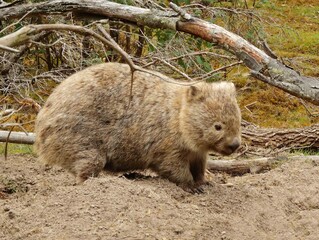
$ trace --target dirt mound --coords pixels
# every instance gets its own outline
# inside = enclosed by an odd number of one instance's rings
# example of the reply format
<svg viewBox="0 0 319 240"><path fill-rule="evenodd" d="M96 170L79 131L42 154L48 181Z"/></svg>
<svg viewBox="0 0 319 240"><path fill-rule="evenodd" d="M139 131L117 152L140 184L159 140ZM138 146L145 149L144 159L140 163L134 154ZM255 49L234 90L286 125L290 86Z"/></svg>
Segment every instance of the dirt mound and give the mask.
<svg viewBox="0 0 319 240"><path fill-rule="evenodd" d="M90 179L82 185L75 186L73 176L57 168L45 168L37 163L34 157L26 156L11 155L8 160L0 159L0 239L146 239L318 239L319 233L319 167L311 162L300 161L288 162L266 173L255 175L248 174L240 177L234 177L217 174L213 176L212 185L205 187L206 194L194 195L185 192L174 184L157 177L137 178L129 179L115 175L103 174L97 178ZM220 178L226 183L221 185Z"/></svg>

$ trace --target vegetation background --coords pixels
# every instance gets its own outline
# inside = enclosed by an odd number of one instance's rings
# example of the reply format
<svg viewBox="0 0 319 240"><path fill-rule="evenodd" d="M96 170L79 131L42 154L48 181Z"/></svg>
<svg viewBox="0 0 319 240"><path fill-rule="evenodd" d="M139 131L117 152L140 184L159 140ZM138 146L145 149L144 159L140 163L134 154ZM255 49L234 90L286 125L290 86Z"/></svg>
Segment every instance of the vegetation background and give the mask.
<svg viewBox="0 0 319 240"><path fill-rule="evenodd" d="M176 78L182 78L182 76L167 66L166 62L195 79L204 79L208 81L215 81L222 80L233 81L237 86L240 105L243 113L243 119L264 127L281 127L286 128L308 126L318 121L318 108L275 88L249 77L247 68L239 64L232 67L228 67L214 74L205 74L234 62L234 56L218 48L212 44L185 34L166 30L139 28L114 21L103 24L110 32L112 37L131 55L137 64L158 70ZM285 64L305 75L319 77L319 3L315 0L239 0L227 1L207 0L199 1L172 1L181 6L194 15L217 24L243 37L262 49L262 41L266 40L269 46ZM2 115L10 115L0 118L1 123L21 123L27 131L33 131L33 123L37 105L42 105L54 87L68 75L90 65L106 61L124 61L110 49L106 49L101 43L87 37L78 36L73 33L63 33L55 32L44 36L37 41L28 45L19 58L7 69L8 53L0 52L1 87L1 93ZM94 20L88 19L79 19L75 16L49 15L45 16L35 16L18 21L14 20L2 21L0 36L13 32L28 24L55 23L63 23L83 25L95 29ZM168 5L168 1L132 1L115 1L125 4L162 9ZM7 114L9 109L14 109L14 114ZM199 52L204 54L195 54Z"/></svg>

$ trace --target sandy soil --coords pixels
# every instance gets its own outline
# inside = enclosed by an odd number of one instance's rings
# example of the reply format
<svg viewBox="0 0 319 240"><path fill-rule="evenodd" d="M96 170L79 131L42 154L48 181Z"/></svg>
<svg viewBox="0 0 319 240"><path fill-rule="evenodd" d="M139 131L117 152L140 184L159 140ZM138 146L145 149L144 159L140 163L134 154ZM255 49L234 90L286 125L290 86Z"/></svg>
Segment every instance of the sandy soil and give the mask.
<svg viewBox="0 0 319 240"><path fill-rule="evenodd" d="M194 195L185 192L174 184L157 177L147 177L130 180L122 176L103 174L97 178L90 179L82 185L75 186L73 176L58 168L46 169L37 163L35 158L29 155L11 155L7 161L0 157L0 239L153 239L295 239L319 239L319 166L311 162L300 161L288 162L266 173L233 177L221 174L212 175L212 186L206 186L204 194Z"/></svg>

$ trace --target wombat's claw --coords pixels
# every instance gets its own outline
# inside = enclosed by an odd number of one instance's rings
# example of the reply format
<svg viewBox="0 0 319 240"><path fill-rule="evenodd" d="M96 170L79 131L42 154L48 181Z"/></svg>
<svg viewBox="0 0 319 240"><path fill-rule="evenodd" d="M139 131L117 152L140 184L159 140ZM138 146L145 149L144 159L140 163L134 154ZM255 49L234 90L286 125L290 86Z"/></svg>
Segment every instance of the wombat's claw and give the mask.
<svg viewBox="0 0 319 240"><path fill-rule="evenodd" d="M187 192L193 194L203 194L205 192L202 186L183 186L182 189Z"/></svg>
<svg viewBox="0 0 319 240"><path fill-rule="evenodd" d="M205 192L202 186L197 186L199 187L194 187L192 190L194 195L195 194L201 194L205 193Z"/></svg>

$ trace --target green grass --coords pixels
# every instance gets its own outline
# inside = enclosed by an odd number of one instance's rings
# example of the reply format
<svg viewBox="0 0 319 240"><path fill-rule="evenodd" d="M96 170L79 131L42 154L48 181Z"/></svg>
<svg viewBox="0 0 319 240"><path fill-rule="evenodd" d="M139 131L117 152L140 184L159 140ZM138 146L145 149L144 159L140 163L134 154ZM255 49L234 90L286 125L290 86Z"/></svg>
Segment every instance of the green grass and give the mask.
<svg viewBox="0 0 319 240"><path fill-rule="evenodd" d="M18 144L8 143L8 154L34 154L32 145ZM5 143L0 143L0 155L1 153L4 157L5 147Z"/></svg>
<svg viewBox="0 0 319 240"><path fill-rule="evenodd" d="M298 5L297 3L282 1L275 1L270 4L270 0L269 3L264 5L260 10L264 13L265 17L270 16L274 21L265 25L266 30L269 34L268 39L267 39L273 48L292 52L313 54L314 55L318 55L319 48L318 44L319 40L319 3Z"/></svg>
<svg viewBox="0 0 319 240"><path fill-rule="evenodd" d="M315 148L306 148L304 149L292 150L291 153L299 155L299 154L308 156L313 155L319 155L319 150Z"/></svg>
<svg viewBox="0 0 319 240"><path fill-rule="evenodd" d="M319 46L318 48L319 38L319 25L318 27L318 32L313 32L312 30L308 31L306 29L302 29L296 30L298 29L285 28L283 33L278 33L273 35L268 38L270 44L274 47L282 51L293 52L300 54L306 54L316 56L318 56Z"/></svg>

